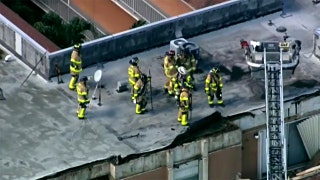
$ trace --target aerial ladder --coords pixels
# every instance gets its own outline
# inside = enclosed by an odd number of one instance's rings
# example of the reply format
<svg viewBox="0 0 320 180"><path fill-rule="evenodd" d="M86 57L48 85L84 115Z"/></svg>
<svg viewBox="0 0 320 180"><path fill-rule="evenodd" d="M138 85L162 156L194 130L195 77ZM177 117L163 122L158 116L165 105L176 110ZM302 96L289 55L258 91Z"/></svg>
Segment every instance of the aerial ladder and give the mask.
<svg viewBox="0 0 320 180"><path fill-rule="evenodd" d="M285 42L282 43L279 43L280 49L280 59L277 61L268 61L266 53L266 49L264 49L264 60L265 82L266 117L267 135L266 139L267 169L267 180L287 180L287 173L286 142L284 130L286 128L284 127L283 94L282 61L282 57L283 48L288 48L289 44Z"/></svg>

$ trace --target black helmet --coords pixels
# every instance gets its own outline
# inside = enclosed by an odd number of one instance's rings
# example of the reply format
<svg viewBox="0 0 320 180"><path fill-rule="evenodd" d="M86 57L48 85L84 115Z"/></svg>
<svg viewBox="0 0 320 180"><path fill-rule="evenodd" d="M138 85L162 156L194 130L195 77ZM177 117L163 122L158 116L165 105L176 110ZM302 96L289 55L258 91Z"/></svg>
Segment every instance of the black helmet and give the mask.
<svg viewBox="0 0 320 180"><path fill-rule="evenodd" d="M132 65L137 65L139 61L138 57L134 57L128 62Z"/></svg>
<svg viewBox="0 0 320 180"><path fill-rule="evenodd" d="M81 77L79 81L81 82L85 82L88 81L88 77L86 76L82 76L84 77Z"/></svg>
<svg viewBox="0 0 320 180"><path fill-rule="evenodd" d="M74 45L74 49L80 50L82 46L80 43L78 43Z"/></svg>
<svg viewBox="0 0 320 180"><path fill-rule="evenodd" d="M219 72L219 68L215 67L213 67L210 71L210 73L217 74Z"/></svg>

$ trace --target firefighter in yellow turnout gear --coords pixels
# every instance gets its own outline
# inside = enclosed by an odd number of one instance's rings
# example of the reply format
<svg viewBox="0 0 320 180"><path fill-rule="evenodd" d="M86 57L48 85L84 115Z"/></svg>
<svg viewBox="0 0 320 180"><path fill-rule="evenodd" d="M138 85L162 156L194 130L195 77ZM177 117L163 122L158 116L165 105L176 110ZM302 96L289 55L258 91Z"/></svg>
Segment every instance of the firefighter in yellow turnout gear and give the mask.
<svg viewBox="0 0 320 180"><path fill-rule="evenodd" d="M138 65L139 59L136 57L133 58L129 61L130 65L128 69L128 80L131 87L131 99L133 102L134 98L133 94L134 88L134 86L140 77L141 72Z"/></svg>
<svg viewBox="0 0 320 180"><path fill-rule="evenodd" d="M193 75L196 70L197 66L197 61L194 56L190 51L188 48L184 48L178 56L177 61L177 65L185 67L188 72L188 73L193 80Z"/></svg>
<svg viewBox="0 0 320 180"><path fill-rule="evenodd" d="M178 116L177 120L182 123L180 124L183 126L189 125L187 120L189 115L189 111L193 110L192 109L192 106L191 93L186 86L183 86L181 90L181 92L179 96L179 107Z"/></svg>
<svg viewBox="0 0 320 180"><path fill-rule="evenodd" d="M141 74L139 79L137 81L134 86L134 91L133 89L134 95L133 94L134 99L135 100L133 100L136 105L136 106L135 110L136 114L142 114L148 111L146 110L147 102L147 98L148 92L147 88L148 88L147 84L151 79L151 77L147 77L145 74Z"/></svg>
<svg viewBox="0 0 320 180"><path fill-rule="evenodd" d="M76 88L78 96L78 108L77 112L78 116L79 119L83 119L85 118L85 114L88 102L89 103L90 103L90 99L88 98L89 94L89 88L87 86L87 82L88 78L85 76L81 78L80 79L78 84L77 82Z"/></svg>
<svg viewBox="0 0 320 180"><path fill-rule="evenodd" d="M77 44L73 46L75 47L74 48L71 55L70 64L70 69L71 79L69 83L69 89L71 90L75 90L77 81L78 81L79 77L79 75L82 71L82 60L80 56L81 44Z"/></svg>
<svg viewBox="0 0 320 180"><path fill-rule="evenodd" d="M193 83L192 79L190 75L187 71L185 67L181 66L179 67L178 68L178 72L176 78L177 79L175 85L174 83L174 87L175 95L179 95L180 94L180 90L182 86L186 86L187 88L191 90L195 90L195 85Z"/></svg>
<svg viewBox="0 0 320 180"><path fill-rule="evenodd" d="M175 52L172 50L170 50L166 55L164 59L164 65L163 63L164 69L164 73L166 77L166 81L164 87L165 92L167 91L169 95L174 95L174 88L177 78L176 80L177 74L177 69L176 65L175 56L174 58Z"/></svg>
<svg viewBox="0 0 320 180"><path fill-rule="evenodd" d="M218 68L212 68L208 74L206 79L205 82L205 92L208 96L208 103L211 108L214 104L214 96L216 96L217 100L217 104L221 105L222 103L223 105L222 94L222 87L223 89L222 77L218 74L219 70Z"/></svg>

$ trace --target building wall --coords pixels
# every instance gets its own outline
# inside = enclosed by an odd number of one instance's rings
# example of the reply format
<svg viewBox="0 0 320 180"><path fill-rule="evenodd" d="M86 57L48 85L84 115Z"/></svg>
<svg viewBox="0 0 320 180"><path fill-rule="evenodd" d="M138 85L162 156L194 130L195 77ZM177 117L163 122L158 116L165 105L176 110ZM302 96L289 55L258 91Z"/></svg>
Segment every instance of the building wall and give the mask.
<svg viewBox="0 0 320 180"><path fill-rule="evenodd" d="M244 178L257 179L258 177L258 171L257 173L258 167L258 162L257 164L258 158L258 141L254 136L256 132L257 134L257 130L251 130L253 131L248 131L243 133L242 148L242 161L241 159L242 164L241 177Z"/></svg>
<svg viewBox="0 0 320 180"><path fill-rule="evenodd" d="M241 172L241 166L242 168L241 159L242 155L241 151L241 147L240 145L228 148L219 151L213 152L209 154L209 170L208 174L209 180L228 180L235 179L236 175L240 172Z"/></svg>
<svg viewBox="0 0 320 180"><path fill-rule="evenodd" d="M125 180L146 180L150 179L155 180L168 180L168 176L167 169L168 168L162 167L161 168L140 174L127 178L122 179Z"/></svg>
<svg viewBox="0 0 320 180"><path fill-rule="evenodd" d="M237 146L232 147L213 152L209 154L208 169L208 174L209 180L214 180L233 179L236 177L237 173L241 172L241 145L237 145ZM146 172L126 178L122 179L125 180L144 180L148 179L157 180L169 180L168 175L167 167L162 167L155 170L150 171ZM199 170L201 170L201 166L199 166Z"/></svg>
<svg viewBox="0 0 320 180"><path fill-rule="evenodd" d="M145 177L150 177L154 178L161 177L165 177L169 180L171 180L188 177L198 177L203 180L208 180L208 173L213 169L218 170L212 176L218 178L230 177L234 178L237 173L241 171L241 130L236 130L217 135L210 136L199 140L177 146L171 149L165 150L131 160L126 163L118 165L110 164L110 174L113 179L129 179L133 178L142 179ZM218 164L222 162L227 162L222 166ZM163 170L164 167L167 170Z"/></svg>

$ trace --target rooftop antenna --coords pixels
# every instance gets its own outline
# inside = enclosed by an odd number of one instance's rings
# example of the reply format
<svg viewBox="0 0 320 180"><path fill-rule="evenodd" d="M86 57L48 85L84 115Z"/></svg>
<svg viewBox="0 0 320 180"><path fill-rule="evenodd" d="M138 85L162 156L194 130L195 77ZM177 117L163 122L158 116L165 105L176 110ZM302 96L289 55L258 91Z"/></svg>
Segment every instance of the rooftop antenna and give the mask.
<svg viewBox="0 0 320 180"><path fill-rule="evenodd" d="M103 70L99 69L95 72L94 77L94 81L96 82L96 86L93 93L92 98L93 100L97 99L95 96L96 91L99 85L100 85L99 90L99 102L98 104L100 107L101 103L101 85L102 71Z"/></svg>

